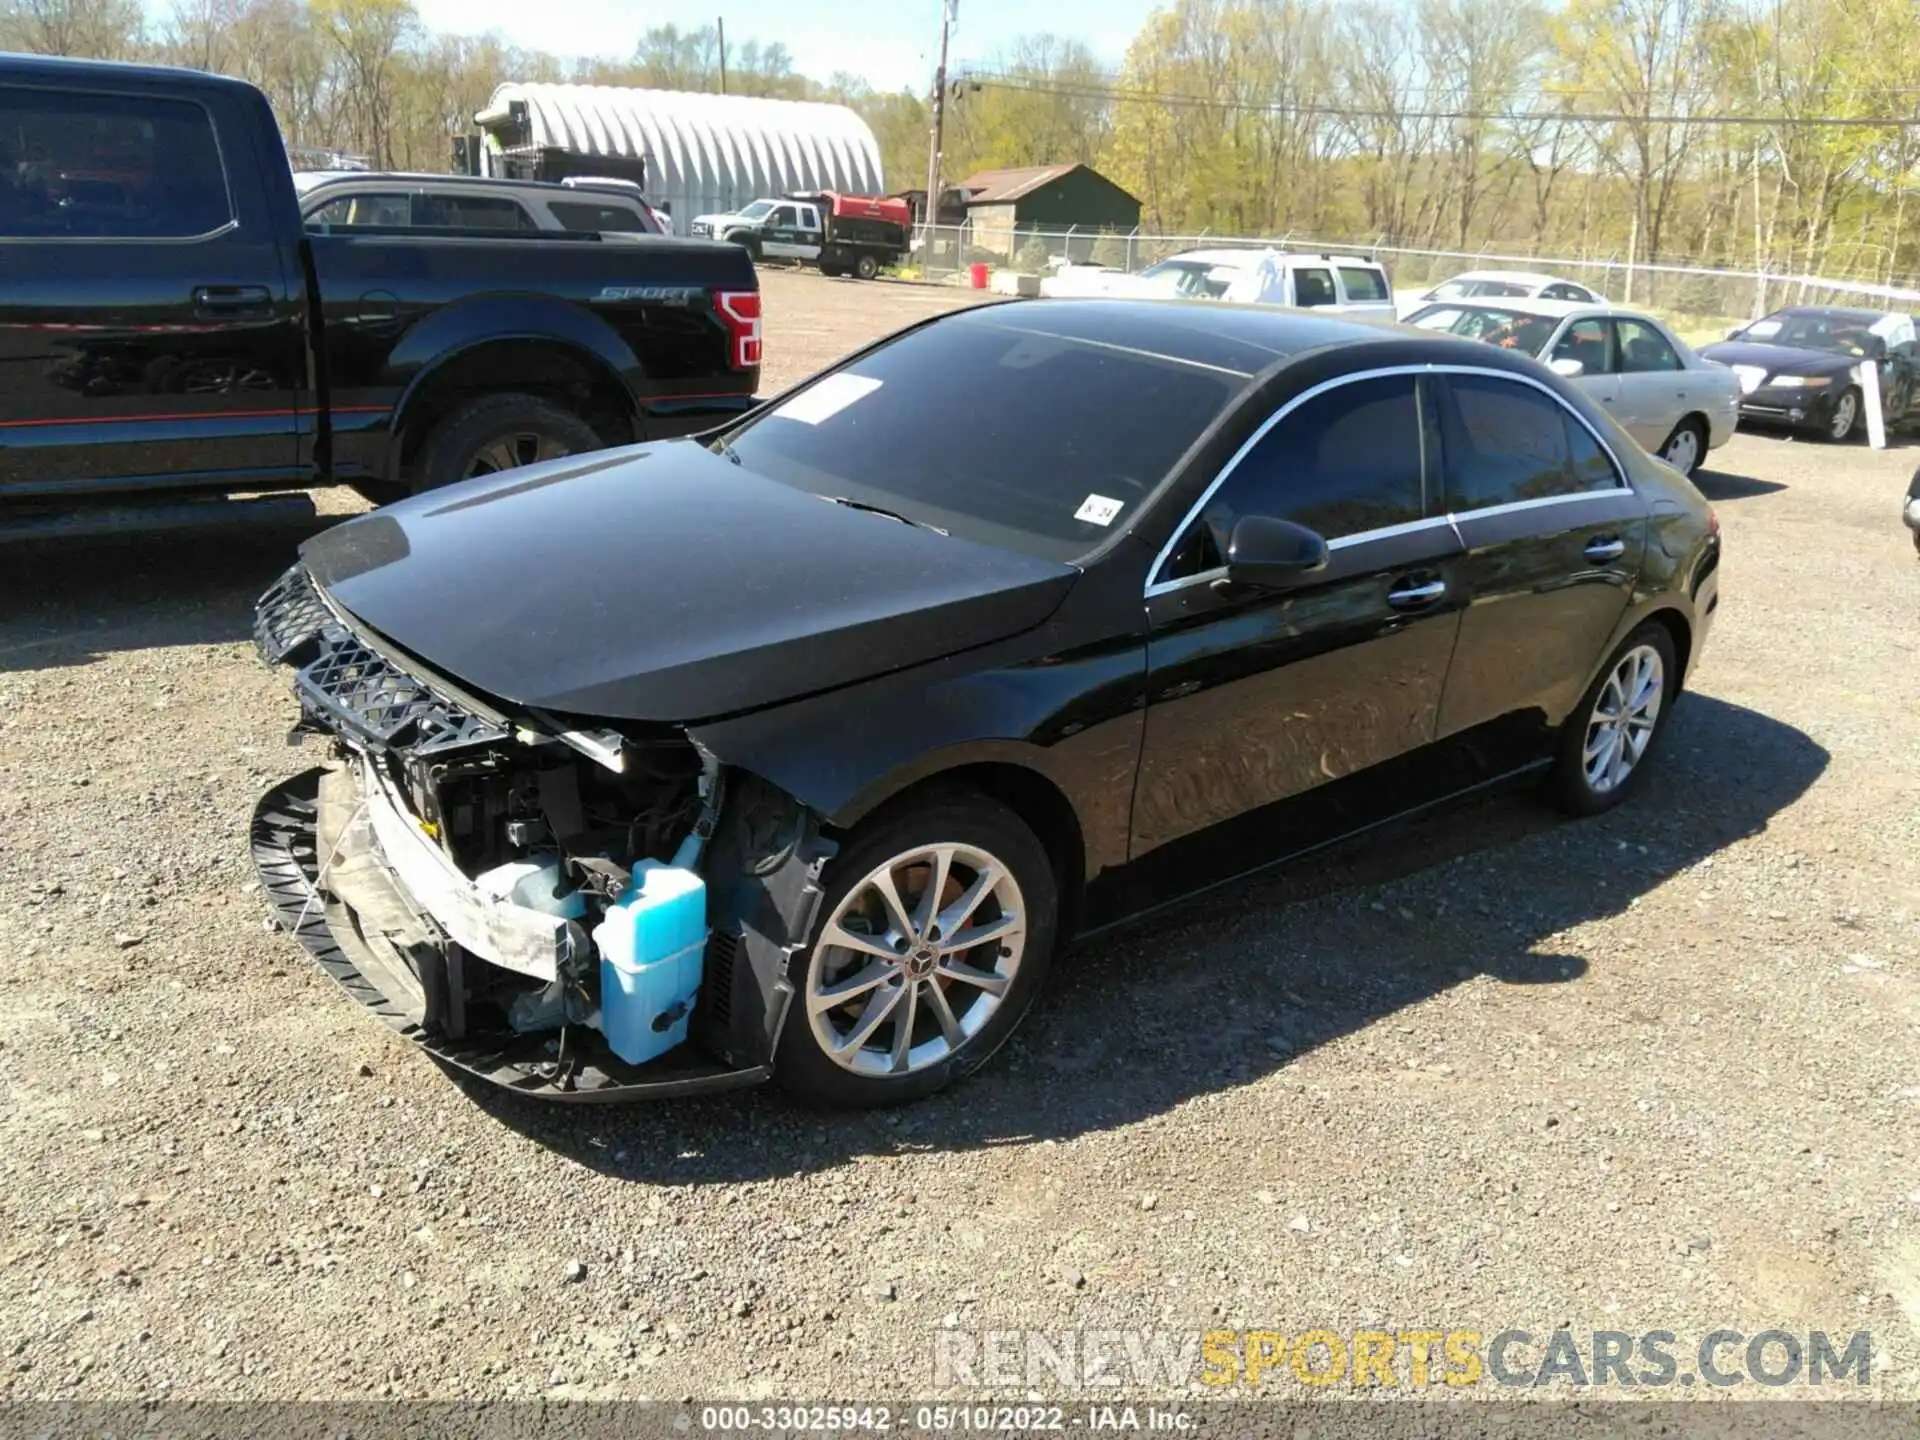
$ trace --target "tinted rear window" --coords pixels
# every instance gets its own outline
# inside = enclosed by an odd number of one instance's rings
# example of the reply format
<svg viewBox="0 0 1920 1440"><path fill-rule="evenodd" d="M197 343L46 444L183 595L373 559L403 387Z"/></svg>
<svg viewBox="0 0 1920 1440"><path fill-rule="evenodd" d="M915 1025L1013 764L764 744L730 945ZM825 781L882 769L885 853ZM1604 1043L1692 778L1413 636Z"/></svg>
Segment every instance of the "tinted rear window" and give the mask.
<svg viewBox="0 0 1920 1440"><path fill-rule="evenodd" d="M801 489L876 504L968 538L1059 561L1080 557L1133 518L1141 503L1250 377L1241 373L1206 367L1108 343L1064 337L981 313L942 321L912 333L834 373L727 437L746 468Z"/></svg>

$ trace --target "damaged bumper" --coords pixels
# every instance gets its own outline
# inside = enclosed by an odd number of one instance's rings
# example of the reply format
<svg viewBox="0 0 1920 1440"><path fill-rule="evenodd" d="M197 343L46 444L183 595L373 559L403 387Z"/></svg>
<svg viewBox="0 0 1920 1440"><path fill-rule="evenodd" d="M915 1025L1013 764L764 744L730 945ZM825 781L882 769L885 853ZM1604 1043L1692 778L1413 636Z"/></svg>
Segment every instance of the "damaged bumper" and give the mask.
<svg viewBox="0 0 1920 1440"><path fill-rule="evenodd" d="M734 1069L683 1048L642 1066L627 1065L611 1054L596 1030L572 1025L555 1034L456 1038L427 1023L433 988L462 983L458 973L435 975L432 962L459 971L459 947L432 948L409 959L387 934L362 924L358 910L333 893L333 885L357 889L361 905L378 906L377 885L390 886L389 904L403 912L415 909L415 900L393 881L399 877L361 847L369 827L357 816L328 836L329 889L319 885L322 852L320 790L324 777L343 771L309 770L266 793L256 809L250 834L254 863L279 922L350 996L442 1064L522 1094L567 1101L620 1101L710 1093L756 1085L770 1074L765 1065Z"/></svg>

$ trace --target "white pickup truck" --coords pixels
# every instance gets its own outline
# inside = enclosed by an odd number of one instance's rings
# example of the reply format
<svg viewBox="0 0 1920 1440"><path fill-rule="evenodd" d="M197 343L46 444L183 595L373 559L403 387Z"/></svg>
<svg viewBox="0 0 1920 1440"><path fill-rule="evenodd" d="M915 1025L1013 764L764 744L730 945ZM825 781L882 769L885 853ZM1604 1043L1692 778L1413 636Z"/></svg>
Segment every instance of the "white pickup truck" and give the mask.
<svg viewBox="0 0 1920 1440"><path fill-rule="evenodd" d="M1327 309L1341 314L1395 316L1389 276L1378 262L1352 256L1241 249L1207 249L1177 254L1136 273L1091 266L1066 266L1040 284L1042 295L1201 299Z"/></svg>

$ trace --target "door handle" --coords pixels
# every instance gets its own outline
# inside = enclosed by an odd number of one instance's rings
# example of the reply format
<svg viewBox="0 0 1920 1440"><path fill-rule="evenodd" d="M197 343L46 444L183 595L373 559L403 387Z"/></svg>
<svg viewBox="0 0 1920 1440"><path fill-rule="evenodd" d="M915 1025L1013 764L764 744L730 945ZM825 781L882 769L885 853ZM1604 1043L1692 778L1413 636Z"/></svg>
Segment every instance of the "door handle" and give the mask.
<svg viewBox="0 0 1920 1440"><path fill-rule="evenodd" d="M1395 608L1408 609L1418 608L1431 604L1445 594L1447 586L1444 580L1436 579L1419 583L1397 586L1387 592L1387 603Z"/></svg>
<svg viewBox="0 0 1920 1440"><path fill-rule="evenodd" d="M1625 552L1625 543L1616 537L1607 536L1593 538L1586 546L1583 553L1588 560L1595 563L1606 563L1619 559Z"/></svg>
<svg viewBox="0 0 1920 1440"><path fill-rule="evenodd" d="M196 287L193 292L193 304L196 311L206 315L228 316L265 313L271 307L271 296L267 287L250 285L235 286L225 285L207 285Z"/></svg>

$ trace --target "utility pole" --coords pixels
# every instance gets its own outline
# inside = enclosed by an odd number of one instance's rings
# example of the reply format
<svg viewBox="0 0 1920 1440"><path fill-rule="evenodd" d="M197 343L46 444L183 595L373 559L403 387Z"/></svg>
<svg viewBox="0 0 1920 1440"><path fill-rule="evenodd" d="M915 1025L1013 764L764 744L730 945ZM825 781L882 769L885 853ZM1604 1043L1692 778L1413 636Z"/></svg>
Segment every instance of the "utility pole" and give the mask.
<svg viewBox="0 0 1920 1440"><path fill-rule="evenodd" d="M727 92L726 46L724 27L724 17L719 17L716 24L719 66L719 93L724 96Z"/></svg>
<svg viewBox="0 0 1920 1440"><path fill-rule="evenodd" d="M940 0L942 18L939 54L932 99L932 119L930 153L924 219L926 227L926 252L923 263L930 265L933 257L934 228L938 220L939 205L949 32L957 0Z"/></svg>

